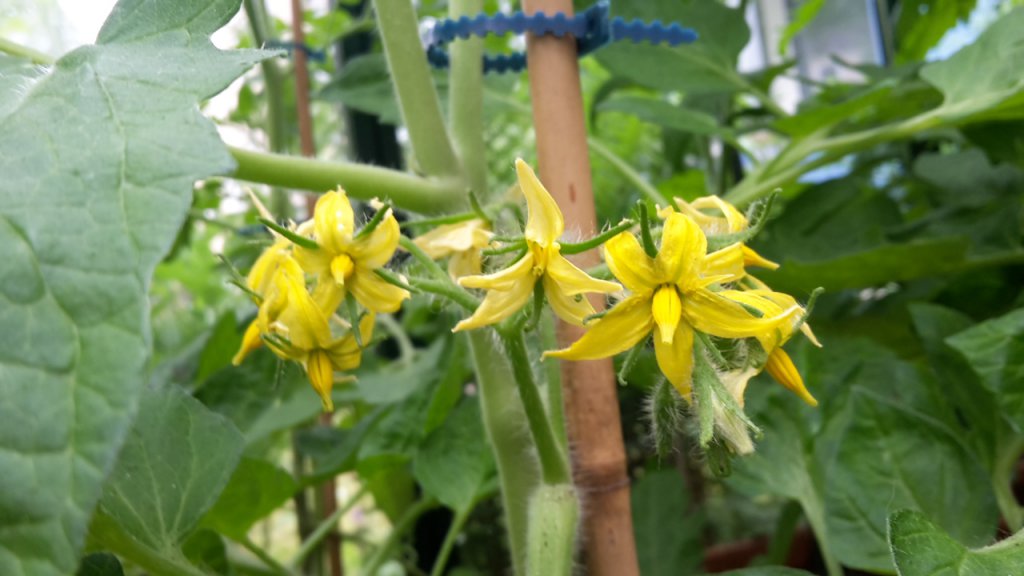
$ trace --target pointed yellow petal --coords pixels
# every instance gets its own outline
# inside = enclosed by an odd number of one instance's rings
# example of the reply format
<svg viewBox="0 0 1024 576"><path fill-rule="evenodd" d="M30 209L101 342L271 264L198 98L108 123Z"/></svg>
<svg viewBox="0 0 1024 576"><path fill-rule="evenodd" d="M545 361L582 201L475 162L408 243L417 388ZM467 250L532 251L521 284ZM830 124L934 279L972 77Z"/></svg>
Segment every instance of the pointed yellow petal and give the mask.
<svg viewBox="0 0 1024 576"><path fill-rule="evenodd" d="M358 266L346 285L358 302L370 311L378 313L391 313L399 310L403 301L411 296L409 292L385 281L379 277L371 269Z"/></svg>
<svg viewBox="0 0 1024 576"><path fill-rule="evenodd" d="M746 275L744 264L745 248L741 243L736 243L709 254L702 261L702 276L706 279L710 277L716 277L716 283L736 281Z"/></svg>
<svg viewBox="0 0 1024 576"><path fill-rule="evenodd" d="M694 335L692 329L684 323L680 323L675 329L674 334L671 338L666 339L659 326L655 327L654 345L656 360L661 371L685 399L691 400L693 359L693 345Z"/></svg>
<svg viewBox="0 0 1024 576"><path fill-rule="evenodd" d="M317 305L328 318L332 316L338 308L345 295L345 290L343 286L338 284L331 275L324 274L319 277L316 285L313 291L312 296Z"/></svg>
<svg viewBox="0 0 1024 576"><path fill-rule="evenodd" d="M661 335L662 342L666 344L672 344L676 329L680 322L682 313L682 303L678 292L674 285L667 285L661 287L655 292L652 305L652 315Z"/></svg>
<svg viewBox="0 0 1024 576"><path fill-rule="evenodd" d="M601 293L612 293L622 291L622 286L617 283L593 278L555 251L550 256L548 261L545 275L555 281L563 293L571 296L581 294L594 292Z"/></svg>
<svg viewBox="0 0 1024 576"><path fill-rule="evenodd" d="M293 250L294 258L302 269L307 273L313 275L319 275L329 271L334 257L336 254L324 249L314 250L307 249L296 245Z"/></svg>
<svg viewBox="0 0 1024 576"><path fill-rule="evenodd" d="M327 351L335 370L348 371L358 368L361 362L362 350L359 346L353 334L349 333L332 344ZM372 312L365 315L360 319L359 326L361 339L366 345L372 338L375 323L375 316Z"/></svg>
<svg viewBox="0 0 1024 576"><path fill-rule="evenodd" d="M633 234L626 231L608 240L605 245L605 260L611 272L626 288L635 293L639 293L652 290L661 282L654 268L654 260L649 257Z"/></svg>
<svg viewBox="0 0 1024 576"><path fill-rule="evenodd" d="M415 238L414 243L432 259L439 259L454 253L483 248L489 244L492 234L486 227L486 223L480 219L473 219L467 221L439 226L430 231Z"/></svg>
<svg viewBox="0 0 1024 576"><path fill-rule="evenodd" d="M743 258L745 266L765 268L771 270L775 270L779 268L779 264L766 259L750 248L743 244Z"/></svg>
<svg viewBox="0 0 1024 576"><path fill-rule="evenodd" d="M306 365L306 370L311 383L314 389L321 399L324 411L329 412L333 411L333 403L331 397L331 393L334 382L333 368L329 357L324 350L315 350L310 355Z"/></svg>
<svg viewBox="0 0 1024 576"><path fill-rule="evenodd" d="M553 357L571 360L585 360L609 357L633 347L642 339L649 334L654 324L651 314L651 297L634 295L619 302L600 319L592 323L588 331L578 340L566 349L545 352L543 357Z"/></svg>
<svg viewBox="0 0 1024 576"><path fill-rule="evenodd" d="M319 198L314 209L314 227L318 242L321 246L321 250L326 250L335 254L342 251L348 244L352 237L354 230L354 214L350 203L344 191L339 186L338 190L326 193Z"/></svg>
<svg viewBox="0 0 1024 576"><path fill-rule="evenodd" d="M733 233L741 231L747 228L748 224L747 218L734 206L720 197L712 195L697 199L693 204L695 208L702 209L712 207L717 208L723 216L726 223L724 232Z"/></svg>
<svg viewBox="0 0 1024 576"><path fill-rule="evenodd" d="M262 340L257 320L255 320L250 323L245 332L239 349L232 360L232 364L236 366L240 365L246 356L255 350L262 346Z"/></svg>
<svg viewBox="0 0 1024 576"><path fill-rule="evenodd" d="M774 346L780 346L792 336L794 326L801 318L805 312L790 295L765 289L766 290L757 289L748 291L726 290L717 293L721 296L760 311L766 317L776 317L790 310L795 309L796 313L789 315L789 321L780 324L772 340L762 339L762 345L766 345L766 349L769 353ZM811 341L816 342L811 332Z"/></svg>
<svg viewBox="0 0 1024 576"><path fill-rule="evenodd" d="M595 313L594 309L586 297L582 295L574 296L566 293L556 281L546 274L542 280L547 300L555 314L563 320L574 325L582 326L584 318Z"/></svg>
<svg viewBox="0 0 1024 576"><path fill-rule="evenodd" d="M458 281L460 278L479 274L482 268L482 256L480 250L476 249L472 249L467 251L453 253L449 260L448 267L449 276L454 280Z"/></svg>
<svg viewBox="0 0 1024 576"><path fill-rule="evenodd" d="M289 248L290 242L279 238L271 246L264 250L254 263L246 279L247 287L257 293L263 295L269 288L274 274L280 266L285 265L287 260L291 260Z"/></svg>
<svg viewBox="0 0 1024 576"><path fill-rule="evenodd" d="M384 266L392 257L399 243L401 233L398 223L390 210L373 231L366 236L355 241L351 245L348 252L361 266L369 268L378 268Z"/></svg>
<svg viewBox="0 0 1024 576"><path fill-rule="evenodd" d="M528 214L525 232L526 238L544 246L552 245L564 232L564 220L558 205L538 179L532 168L521 159L516 159L516 167L520 188L527 201Z"/></svg>
<svg viewBox="0 0 1024 576"><path fill-rule="evenodd" d="M673 213L667 218L663 228L661 246L655 261L655 269L660 277L668 282L679 283L685 279L695 279L700 272L699 265L706 256L707 242L705 235L694 221L689 217L679 213Z"/></svg>
<svg viewBox="0 0 1024 576"><path fill-rule="evenodd" d="M278 318L277 323L287 328L287 337L294 347L307 351L322 347L330 341L331 337L327 316L318 306L307 290L303 280L284 275L287 293L287 305Z"/></svg>
<svg viewBox="0 0 1024 576"><path fill-rule="evenodd" d="M688 291L683 299L683 316L695 329L708 334L724 338L741 338L754 337L759 339L767 350L773 349L779 340L779 332L784 326L792 324L793 319L799 312L799 307L795 307L772 316L756 317L746 310L737 302L722 295L705 289Z"/></svg>
<svg viewBox="0 0 1024 576"><path fill-rule="evenodd" d="M453 332L473 329L498 323L507 318L522 308L532 295L536 279L532 274L528 274L523 280L512 284L509 290L490 290L476 310L470 317L461 321L453 328Z"/></svg>
<svg viewBox="0 0 1024 576"><path fill-rule="evenodd" d="M527 252L524 256L507 268L487 275L466 276L459 279L458 284L463 287L505 291L512 289L515 285L527 282L532 286L535 279L532 273L534 258L531 252Z"/></svg>
<svg viewBox="0 0 1024 576"><path fill-rule="evenodd" d="M812 406L817 406L818 402L805 387L803 380L788 354L782 348L776 348L769 356L765 368L769 375L779 383L796 394L807 403Z"/></svg>

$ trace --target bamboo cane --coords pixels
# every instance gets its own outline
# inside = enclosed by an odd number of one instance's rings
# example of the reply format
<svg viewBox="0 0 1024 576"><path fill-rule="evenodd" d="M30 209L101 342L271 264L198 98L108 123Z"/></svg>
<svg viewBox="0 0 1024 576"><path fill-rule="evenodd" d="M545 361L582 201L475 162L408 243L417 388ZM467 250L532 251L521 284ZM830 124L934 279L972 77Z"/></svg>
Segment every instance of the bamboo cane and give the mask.
<svg viewBox="0 0 1024 576"><path fill-rule="evenodd" d="M630 576L639 574L631 517L629 486L613 368L610 358L606 360L562 363L565 408L572 455L574 480L582 500L583 519L582 540L588 573L597 576ZM527 36L527 54L533 114L541 179L562 209L568 230L590 235L597 229L576 48L573 37ZM526 14L538 12L572 14L572 0L523 0ZM582 334L582 329L560 321L557 332L559 346L568 346ZM578 266L586 268L601 262L598 253L592 250L572 258ZM602 308L604 303L594 300L595 307Z"/></svg>

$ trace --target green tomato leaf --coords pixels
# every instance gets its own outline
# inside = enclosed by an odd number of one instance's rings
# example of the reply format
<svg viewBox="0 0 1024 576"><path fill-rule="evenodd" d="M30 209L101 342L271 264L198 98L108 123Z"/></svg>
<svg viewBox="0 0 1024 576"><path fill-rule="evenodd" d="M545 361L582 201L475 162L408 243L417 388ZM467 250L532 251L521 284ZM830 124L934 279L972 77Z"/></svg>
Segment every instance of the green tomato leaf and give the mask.
<svg viewBox="0 0 1024 576"><path fill-rule="evenodd" d="M1024 430L1024 309L1017 309L1001 317L981 323L948 338L946 342L963 355L986 389L994 393L1003 411L1019 432Z"/></svg>
<svg viewBox="0 0 1024 576"><path fill-rule="evenodd" d="M888 536L892 555L901 576L989 576L1018 574L1024 563L1024 531L1007 539L987 547L971 550L966 547L934 525L921 513L911 510L900 510L891 515L888 522Z"/></svg>
<svg viewBox="0 0 1024 576"><path fill-rule="evenodd" d="M117 557L110 553L103 552L88 554L83 558L75 576L124 576L123 568Z"/></svg>
<svg viewBox="0 0 1024 576"><path fill-rule="evenodd" d="M442 503L456 511L466 511L472 506L495 473L495 465L482 423L479 405L475 398L467 397L455 409L444 424L427 437L419 449L413 462L413 473L425 491L437 498Z"/></svg>
<svg viewBox="0 0 1024 576"><path fill-rule="evenodd" d="M642 120L668 128L694 134L707 135L717 135L734 142L735 136L732 131L719 125L715 117L702 111L676 106L659 99L636 96L622 96L601 103L597 108L601 112L609 111L630 114Z"/></svg>
<svg viewBox="0 0 1024 576"><path fill-rule="evenodd" d="M946 32L960 21L966 21L975 7L977 0L904 0L901 4L900 14L896 24L897 62L923 60L930 49L936 45Z"/></svg>
<svg viewBox="0 0 1024 576"><path fill-rule="evenodd" d="M731 9L720 3L701 0L649 0L642 2L621 2L614 5L614 15L630 20L637 18L648 21L676 22L696 30L701 38L695 43L674 48L622 42L614 43L597 52L598 60L613 73L654 89L684 91L690 94L730 92L747 89L749 83L735 71L739 54L749 39L750 33L743 15L739 10Z"/></svg>
<svg viewBox="0 0 1024 576"><path fill-rule="evenodd" d="M41 575L73 573L91 513L131 420L145 378L149 338L147 291L155 265L170 248L190 204L195 180L232 171L233 165L212 124L198 112L197 102L222 90L267 52L221 52L210 43L209 35L226 23L238 8L239 0L156 2L124 0L116 6L93 46L84 46L64 56L42 76L0 74L0 233L0 387L8 409L0 427L0 513L6 528L0 532L0 573Z"/></svg>
<svg viewBox="0 0 1024 576"><path fill-rule="evenodd" d="M244 457L236 468L227 485L214 505L203 519L203 524L235 540L243 540L254 523L268 515L294 494L298 487L292 476L281 468L263 460Z"/></svg>
<svg viewBox="0 0 1024 576"><path fill-rule="evenodd" d="M719 576L810 576L811 573L801 570L791 568L776 566L765 566L763 567L755 567L721 573Z"/></svg>
<svg viewBox="0 0 1024 576"><path fill-rule="evenodd" d="M922 78L940 90L945 97L941 107L924 114L948 123L962 123L986 120L1017 118L1024 115L1024 8L1019 8L999 18L972 44L962 49L947 60L931 63L923 67L920 72Z"/></svg>
<svg viewBox="0 0 1024 576"><path fill-rule="evenodd" d="M703 555L702 535L703 531L703 517L691 512L689 506L689 496L678 472L673 469L666 469L646 475L632 486L631 499L634 530L641 573L646 576L673 576L681 574L695 574L701 572Z"/></svg>

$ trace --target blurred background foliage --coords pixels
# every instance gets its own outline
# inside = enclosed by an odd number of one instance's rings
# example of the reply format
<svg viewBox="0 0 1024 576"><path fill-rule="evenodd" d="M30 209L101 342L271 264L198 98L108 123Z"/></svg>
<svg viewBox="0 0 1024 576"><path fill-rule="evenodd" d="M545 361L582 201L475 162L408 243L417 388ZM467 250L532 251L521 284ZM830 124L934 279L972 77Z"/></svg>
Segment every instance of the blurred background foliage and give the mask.
<svg viewBox="0 0 1024 576"><path fill-rule="evenodd" d="M643 575L694 574L752 566L748 575L790 574L761 566L789 564L814 573L926 574L990 575L1024 565L1024 552L1013 546L982 548L1023 528L1019 463L1024 447L1024 211L1024 10L1011 0L756 1L655 0L614 3L613 14L684 23L699 30L700 42L680 50L618 43L581 62L599 221L614 224L642 197L661 202L716 193L743 202L781 188L772 218L752 246L782 269L758 274L767 284L803 299L818 285L826 288L811 318L824 349L796 344L791 353L821 407L812 410L761 377L752 382L747 408L764 433L753 456L730 462L700 456L687 429L665 429L659 418L653 358L642 357L620 393L633 488L633 512ZM158 267L152 288L153 382L178 384L147 395L89 533L95 552L85 558L79 574L119 574L118 552L129 574L146 565L153 550L174 550L182 566L224 574L325 573L317 554L301 546L318 524L318 482L338 476L345 568L353 573L420 574L429 572L451 526L456 523L446 574L500 574L507 567L492 460L484 440L464 341L448 333L456 313L421 295L387 320L354 385L336 389L333 426L317 425L320 404L295 367L281 365L264 351L240 368L229 364L253 309L242 293L227 284L228 262L244 272L267 240L235 181L213 180L197 184L192 210L171 253ZM306 42L324 57L311 59L314 127L321 157L403 166L404 134L379 41L365 2L345 1L306 12ZM282 152L297 153L294 87L288 58L256 67L207 109L221 122L223 137ZM533 155L526 77L486 77L487 162L493 188L510 188L513 158ZM245 8L263 24L239 23L237 46L290 38L287 14L247 0ZM290 191L264 190L280 215L305 218L306 198ZM446 15L445 1L418 2L423 22ZM170 463L175 475L137 474L153 456ZM487 38L487 50L523 49L520 38ZM165 482L189 486L170 502L154 496ZM185 430L204 439L198 446L167 441ZM488 12L513 8L509 2L487 1ZM446 74L436 72L436 84L445 100ZM950 558L962 560L958 567L940 571ZM171 526L153 519L173 513Z"/></svg>

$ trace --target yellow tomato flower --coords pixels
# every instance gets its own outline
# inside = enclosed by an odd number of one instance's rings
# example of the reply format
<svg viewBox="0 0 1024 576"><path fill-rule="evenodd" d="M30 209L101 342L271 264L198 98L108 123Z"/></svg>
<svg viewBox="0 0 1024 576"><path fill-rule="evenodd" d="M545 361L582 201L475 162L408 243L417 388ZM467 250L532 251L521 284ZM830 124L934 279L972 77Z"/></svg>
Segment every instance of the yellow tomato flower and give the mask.
<svg viewBox="0 0 1024 576"><path fill-rule="evenodd" d="M415 238L414 243L432 259L436 260L449 257L448 268L449 275L456 280L461 277L481 273L481 250L489 245L492 234L484 220L477 218L456 223L440 226Z"/></svg>
<svg viewBox="0 0 1024 576"><path fill-rule="evenodd" d="M560 246L557 240L564 232L564 220L558 205L543 186L531 168L522 159L517 159L516 166L519 184L527 202L528 216L525 229L526 254L506 269L492 274L461 277L458 283L464 287L486 289L487 295L473 315L457 324L453 331L467 330L497 323L512 315L524 306L531 296L537 281L541 281L547 299L555 313L565 321L581 326L584 318L594 313L593 307L583 295L590 292L611 293L621 290L619 284L592 278L571 263L560 254Z"/></svg>
<svg viewBox="0 0 1024 576"><path fill-rule="evenodd" d="M632 234L622 232L605 245L605 258L610 270L632 294L617 304L577 341L567 349L545 352L545 356L574 360L583 360L607 357L630 349L653 331L656 360L663 373L684 397L690 398L693 363L694 330L722 338L757 338L768 343L779 340L778 332L793 324L793 318L802 310L798 305L777 314L756 317L726 291L713 291L710 286L739 279L736 267L714 253L708 256L706 236L694 220L682 213L668 213L663 228L661 249L655 258L650 258Z"/></svg>
<svg viewBox="0 0 1024 576"><path fill-rule="evenodd" d="M332 334L328 316L308 292L302 276L296 276L288 272L282 272L275 279L285 304L278 317L269 324L266 337L271 349L281 358L296 361L302 364L314 389L320 397L325 411L333 411L331 391L335 382L334 371L349 371L358 367L361 361L361 348L352 332L336 339ZM371 338L375 319L374 314L368 313L359 322L360 335L364 342Z"/></svg>
<svg viewBox="0 0 1024 576"><path fill-rule="evenodd" d="M392 257L399 243L400 233L398 222L389 210L373 231L361 236L355 232L354 212L344 191L340 188L320 197L315 206L313 219L299 226L297 233L315 240L320 249L312 249L296 245L294 249L296 259L305 271L318 276L317 299L331 314L346 292L350 290L359 303L373 312L395 312L410 295L408 291L395 286L378 277L374 270L383 267Z"/></svg>
<svg viewBox="0 0 1024 576"><path fill-rule="evenodd" d="M290 274L298 277L302 277L302 271L298 264L291 256L289 242L282 239L277 241L263 252L255 262L246 279L247 287L261 299L257 302L259 309L257 316L246 329L240 348L232 360L233 365L239 365L247 355L262 346L262 335L268 332L270 323L277 318L285 304L286 295L280 289L280 274Z"/></svg>
<svg viewBox="0 0 1024 576"><path fill-rule="evenodd" d="M699 198L691 202L687 202L681 198L674 198L674 202L681 212L691 217L707 235L720 235L736 233L747 229L749 222L745 215L730 203L717 196L712 195ZM774 270L778 268L778 264L763 257L744 244L739 244L737 249L742 252L744 266L754 266ZM670 206L666 211L672 211Z"/></svg>

